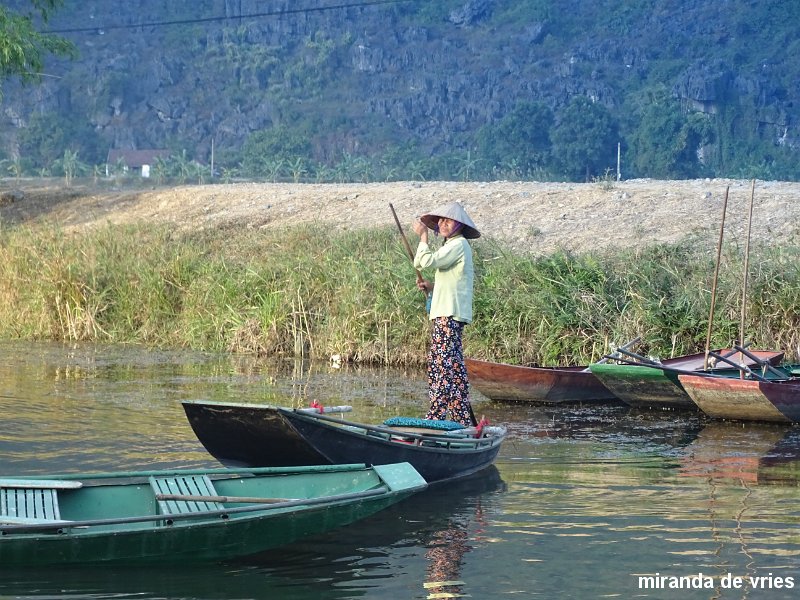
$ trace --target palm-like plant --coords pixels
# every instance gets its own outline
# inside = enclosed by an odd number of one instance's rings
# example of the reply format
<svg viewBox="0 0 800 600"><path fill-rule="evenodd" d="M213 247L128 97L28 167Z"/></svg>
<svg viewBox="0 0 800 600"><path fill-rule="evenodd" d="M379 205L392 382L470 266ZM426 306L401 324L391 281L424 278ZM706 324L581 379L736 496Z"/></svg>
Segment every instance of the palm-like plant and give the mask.
<svg viewBox="0 0 800 600"><path fill-rule="evenodd" d="M66 187L70 187L73 179L80 171L83 166L78 157L78 152L66 149L60 163L64 173Z"/></svg>
<svg viewBox="0 0 800 600"><path fill-rule="evenodd" d="M298 183L301 177L307 172L304 159L301 157L296 157L294 161L291 163L290 168L292 176L294 183Z"/></svg>
<svg viewBox="0 0 800 600"><path fill-rule="evenodd" d="M185 183L191 172L190 161L184 148L179 155L174 155L170 157L171 170L181 184Z"/></svg>
<svg viewBox="0 0 800 600"><path fill-rule="evenodd" d="M154 176L158 185L162 184L165 180L169 172L169 166L168 162L164 158L159 156L155 158L153 169Z"/></svg>
<svg viewBox="0 0 800 600"><path fill-rule="evenodd" d="M268 177L271 182L275 183L279 174L283 168L284 164L284 159L276 159L269 161L266 165L267 173Z"/></svg>
<svg viewBox="0 0 800 600"><path fill-rule="evenodd" d="M103 165L95 164L92 168L93 186L97 186L100 178L102 177L104 170Z"/></svg>
<svg viewBox="0 0 800 600"><path fill-rule="evenodd" d="M234 167L222 167L221 172L222 177L222 181L227 184L232 182L233 178L238 174L238 169Z"/></svg>
<svg viewBox="0 0 800 600"><path fill-rule="evenodd" d="M17 180L22 176L24 171L21 160L19 156L15 156L9 163L7 167L7 171Z"/></svg>
<svg viewBox="0 0 800 600"><path fill-rule="evenodd" d="M211 171L209 166L203 165L196 161L191 161L189 164L189 171L192 177L197 179L198 184L204 184L207 176L209 176Z"/></svg>
<svg viewBox="0 0 800 600"><path fill-rule="evenodd" d="M462 177L464 181L470 181L470 175L472 171L476 168L480 160L472 157L471 150L468 150L466 156L462 159L460 159L461 165L458 171L458 175Z"/></svg>

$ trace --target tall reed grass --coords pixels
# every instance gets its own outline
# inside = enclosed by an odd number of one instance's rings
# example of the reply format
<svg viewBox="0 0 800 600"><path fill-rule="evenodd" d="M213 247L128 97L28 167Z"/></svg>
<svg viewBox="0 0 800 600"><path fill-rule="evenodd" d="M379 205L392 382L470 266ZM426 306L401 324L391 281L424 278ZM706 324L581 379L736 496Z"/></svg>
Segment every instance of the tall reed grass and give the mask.
<svg viewBox="0 0 800 600"><path fill-rule="evenodd" d="M319 358L338 356L342 361L394 364L418 364L424 361L429 331L422 294L416 289L413 270L393 229L336 233L319 226L302 226L281 233L229 228L186 235L148 226L113 226L77 234L40 226L0 228L0 338L95 341ZM475 320L464 333L467 355L522 364L584 364L600 358L611 348L640 335L643 340L637 351L663 357L703 350L708 322L714 258L698 244L663 245L606 255L559 252L543 257L526 256L488 240L474 242L476 271ZM784 348L790 358L799 355L800 275L796 248L751 250L745 332L754 347ZM743 276L741 249L726 246L717 289L712 346L728 346L739 339Z"/></svg>

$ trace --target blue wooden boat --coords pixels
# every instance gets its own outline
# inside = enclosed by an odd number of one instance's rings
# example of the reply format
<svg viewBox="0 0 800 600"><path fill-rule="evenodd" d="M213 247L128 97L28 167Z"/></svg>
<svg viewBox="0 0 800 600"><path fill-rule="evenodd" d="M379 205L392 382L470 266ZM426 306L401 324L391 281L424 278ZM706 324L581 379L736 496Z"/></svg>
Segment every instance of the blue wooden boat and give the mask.
<svg viewBox="0 0 800 600"><path fill-rule="evenodd" d="M0 564L2 568L109 563L154 563L208 561L244 557L287 544L309 535L324 532L365 518L427 487L426 482L410 464L404 463L369 467L361 464L283 468L180 470L0 478Z"/></svg>
<svg viewBox="0 0 800 600"><path fill-rule="evenodd" d="M358 462L376 465L407 461L430 483L445 481L469 475L490 466L498 454L507 432L504 427L465 428L452 422L415 419L397 425L387 424L371 425L345 420L341 417L306 409L293 409L264 405L206 401L183 401L183 406L191 427L206 450L224 464L232 466L255 466L259 467L297 465L332 464ZM456 428L450 431L440 429L448 424Z"/></svg>

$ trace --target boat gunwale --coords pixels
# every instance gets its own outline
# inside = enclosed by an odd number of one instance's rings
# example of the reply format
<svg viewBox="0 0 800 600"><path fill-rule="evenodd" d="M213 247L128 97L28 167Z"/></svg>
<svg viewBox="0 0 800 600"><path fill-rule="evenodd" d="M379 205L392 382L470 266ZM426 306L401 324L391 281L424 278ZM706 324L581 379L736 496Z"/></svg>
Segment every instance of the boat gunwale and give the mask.
<svg viewBox="0 0 800 600"><path fill-rule="evenodd" d="M622 364L599 365L599 371L604 377L614 376L614 371L628 373L640 371L632 371L628 368L634 368L645 367L677 375L686 375L710 378L737 378L735 377L727 377L728 372L729 374L741 373L743 369L731 366L711 369L707 370L692 370L682 369L662 363L648 363L633 361L626 361L622 358ZM789 381L793 379L791 375L787 374L785 378L761 379L754 377L749 373L745 371L745 375L744 379L749 381L780 382ZM778 364L778 369L782 366Z"/></svg>
<svg viewBox="0 0 800 600"><path fill-rule="evenodd" d="M80 480L85 481L109 479L130 480L140 479L144 482L148 477L155 476L188 475L204 475L239 476L256 475L265 476L273 474L282 475L289 473L298 473L299 466L281 466L279 467L193 468L187 469L167 469L140 471L118 472L72 473L39 475L10 476L0 476L0 478L10 480L29 480L44 481L57 479L64 480ZM370 471L372 467L364 463L344 463L340 464L309 465L301 467L311 472L362 471ZM222 477L222 479L235 479L235 477ZM134 480L126 483L136 483Z"/></svg>
<svg viewBox="0 0 800 600"><path fill-rule="evenodd" d="M268 505L258 504L207 511L201 511L186 513L144 515L132 517L125 517L104 519L67 521L62 520L49 523L12 524L10 525L0 524L0 537L16 533L29 533L54 530L58 533L65 533L69 530L77 528L87 528L111 525L120 525L164 521L169 526L176 520L207 519L211 517L219 517L223 521L231 514L235 514L255 512L264 513L275 512L279 509L301 506L313 506L321 504L333 504L351 500L389 495L407 491L403 490L392 491L385 483L379 486L358 492L303 499L295 499L282 502L275 502Z"/></svg>
<svg viewBox="0 0 800 600"><path fill-rule="evenodd" d="M289 419L296 417L307 422L322 421L335 425L344 432L363 437L368 437L370 432L380 434L381 438L374 435L375 440L391 443L412 438L420 442L415 445L429 450L447 450L452 451L478 449L483 450L494 446L502 442L507 434L507 428L494 426L500 431L478 438L466 435L458 436L459 430L453 431L451 435L446 435L434 433L421 433L395 430L389 427L359 423L327 416L323 414L315 414L293 409L288 409L277 407L278 411L288 416ZM423 445L422 442L432 442L445 445L443 447ZM344 427L352 428L356 430L346 429ZM383 436L388 435L388 439Z"/></svg>
<svg viewBox="0 0 800 600"><path fill-rule="evenodd" d="M333 425L350 427L406 439L414 438L420 441L450 443L455 442L480 448L489 447L502 441L507 434L507 428L500 426L490 426L488 433L479 438L463 433L459 436L460 430L455 430L448 434L401 431L381 425L375 425L346 420L305 409L294 409L266 404L242 403L211 401L200 401L182 400L183 405L191 405L201 408L209 407L223 409L227 407L232 408L266 410L272 411L290 420L295 417L309 422L324 421ZM274 467L264 467L270 469Z"/></svg>
<svg viewBox="0 0 800 600"><path fill-rule="evenodd" d="M539 371L547 373L553 373L553 372L570 374L585 373L590 374L589 365L565 365L567 366L553 365L515 364L501 362L491 361L469 357L465 357L465 363L471 363L488 368L504 368L516 370L535 371Z"/></svg>

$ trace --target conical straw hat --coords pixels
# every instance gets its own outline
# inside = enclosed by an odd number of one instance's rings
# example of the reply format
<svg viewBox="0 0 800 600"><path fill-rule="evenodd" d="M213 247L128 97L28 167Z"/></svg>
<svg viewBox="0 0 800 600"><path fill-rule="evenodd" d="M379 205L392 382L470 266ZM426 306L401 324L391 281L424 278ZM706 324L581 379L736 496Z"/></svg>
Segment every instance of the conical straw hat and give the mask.
<svg viewBox="0 0 800 600"><path fill-rule="evenodd" d="M459 202L454 202L439 207L421 216L420 219L428 228L436 230L438 225L438 219L443 217L457 221L463 224L461 231L462 235L468 239L475 239L480 237L480 233L463 207Z"/></svg>

